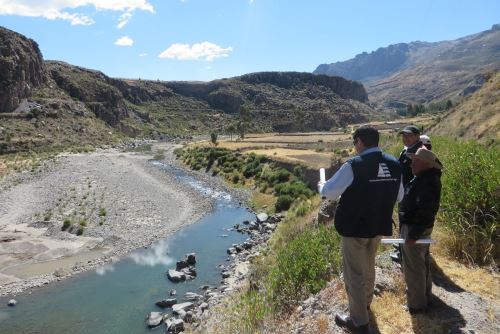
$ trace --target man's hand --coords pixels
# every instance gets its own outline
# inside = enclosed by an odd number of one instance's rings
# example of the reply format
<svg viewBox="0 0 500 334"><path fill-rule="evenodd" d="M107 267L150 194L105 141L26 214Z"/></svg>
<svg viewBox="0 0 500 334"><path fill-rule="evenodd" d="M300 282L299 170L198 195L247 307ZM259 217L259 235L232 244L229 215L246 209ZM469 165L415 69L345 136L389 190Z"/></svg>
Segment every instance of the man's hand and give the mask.
<svg viewBox="0 0 500 334"><path fill-rule="evenodd" d="M413 246L415 245L417 240L413 239L406 239L405 242L405 244L409 246Z"/></svg>
<svg viewBox="0 0 500 334"><path fill-rule="evenodd" d="M318 191L320 194L322 190L325 183L324 181L319 181L317 185L318 189Z"/></svg>

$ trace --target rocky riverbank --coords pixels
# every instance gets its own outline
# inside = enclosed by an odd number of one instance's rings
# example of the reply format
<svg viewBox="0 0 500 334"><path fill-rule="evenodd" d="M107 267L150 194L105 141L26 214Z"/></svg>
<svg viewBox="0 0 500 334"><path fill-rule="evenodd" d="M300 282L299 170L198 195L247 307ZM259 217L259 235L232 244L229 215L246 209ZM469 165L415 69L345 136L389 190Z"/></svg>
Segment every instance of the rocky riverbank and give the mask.
<svg viewBox="0 0 500 334"><path fill-rule="evenodd" d="M247 239L239 244L234 244L227 249L227 265L220 265L221 277L220 285L216 286L203 285L199 287L199 292L187 292L182 298L176 298L176 290L170 291L170 298L158 301L156 305L165 309L165 312L150 312L146 318L146 326L154 328L165 325L168 333L177 333L183 331L188 325L191 330L203 331L204 322L210 316L207 310L222 302L243 284L248 275L251 259L260 255L262 248L283 218L282 214L277 214L270 216L264 213L259 213L254 221L244 220L241 224L237 224L230 230L248 235ZM184 259L177 261L176 267L168 270L167 275L172 282L178 282L195 279L197 272L195 267L196 263L196 253L186 254Z"/></svg>
<svg viewBox="0 0 500 334"><path fill-rule="evenodd" d="M154 144L150 152L135 153L112 149L98 151L88 154L66 154L46 162L36 170L14 174L0 181L0 291L0 295L14 295L28 289L64 279L84 271L95 269L104 264L115 261L132 250L145 247L188 224L196 221L212 208L215 197L207 195L176 178L175 171L179 168L173 155L174 143ZM231 191L220 181L201 174L187 172L214 191L211 195ZM170 168L161 168L151 163L153 154L162 151L161 165ZM240 201L245 201L245 191L232 191L231 196Z"/></svg>

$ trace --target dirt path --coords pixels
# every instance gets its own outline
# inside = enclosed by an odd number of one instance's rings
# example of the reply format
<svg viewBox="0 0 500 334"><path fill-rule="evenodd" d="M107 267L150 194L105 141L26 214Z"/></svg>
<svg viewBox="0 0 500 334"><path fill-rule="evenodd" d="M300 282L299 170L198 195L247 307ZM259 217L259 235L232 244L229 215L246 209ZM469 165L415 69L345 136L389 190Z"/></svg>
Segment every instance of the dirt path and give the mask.
<svg viewBox="0 0 500 334"><path fill-rule="evenodd" d="M178 182L170 172L161 171L148 163L153 154L124 153L117 150L108 150L85 154L60 155L55 161L47 162L39 171L20 173L0 181L0 295L16 293L33 286L39 286L109 262L131 250L151 244L184 225L198 220L211 206L212 200L203 196L192 188ZM173 144L163 144L166 164L173 163Z"/></svg>

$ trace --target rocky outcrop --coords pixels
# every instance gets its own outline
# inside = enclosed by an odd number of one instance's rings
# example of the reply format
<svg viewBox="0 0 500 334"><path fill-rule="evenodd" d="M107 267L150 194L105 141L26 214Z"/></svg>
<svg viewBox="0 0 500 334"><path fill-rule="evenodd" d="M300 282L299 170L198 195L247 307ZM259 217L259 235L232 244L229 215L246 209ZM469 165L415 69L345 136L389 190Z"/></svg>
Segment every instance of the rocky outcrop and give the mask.
<svg viewBox="0 0 500 334"><path fill-rule="evenodd" d="M70 65L63 62L50 61L46 62L49 71L53 79L58 86L72 97L84 102L95 115L103 120L110 125L116 126L120 120L128 116L128 111L125 105L124 99L119 89L107 82L111 80L101 72Z"/></svg>
<svg viewBox="0 0 500 334"><path fill-rule="evenodd" d="M288 89L298 88L305 85L320 86L326 87L343 98L356 100L362 102L368 101L368 96L365 89L361 83L345 79L341 77L335 77L324 75L313 75L309 73L295 72L261 72L248 74L235 78L237 79L250 84L269 84Z"/></svg>
<svg viewBox="0 0 500 334"><path fill-rule="evenodd" d="M22 99L30 96L34 88L39 86L47 81L47 77L42 55L36 42L20 34L2 27L0 27L0 113L5 112L11 112L18 106Z"/></svg>

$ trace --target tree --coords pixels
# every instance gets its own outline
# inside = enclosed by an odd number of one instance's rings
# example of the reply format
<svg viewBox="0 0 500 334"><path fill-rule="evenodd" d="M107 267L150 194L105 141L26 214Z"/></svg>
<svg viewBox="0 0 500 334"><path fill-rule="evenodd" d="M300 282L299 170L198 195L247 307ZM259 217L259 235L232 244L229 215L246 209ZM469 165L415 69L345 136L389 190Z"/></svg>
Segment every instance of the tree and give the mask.
<svg viewBox="0 0 500 334"><path fill-rule="evenodd" d="M211 137L211 141L214 146L217 146L218 145L217 138L218 136L216 132L211 132L210 137Z"/></svg>
<svg viewBox="0 0 500 334"><path fill-rule="evenodd" d="M240 121L237 124L237 130L240 137L243 141L245 135L246 129L246 124L244 122Z"/></svg>
<svg viewBox="0 0 500 334"><path fill-rule="evenodd" d="M230 139L232 142L232 135L236 132L236 128L234 124L230 124L226 129L227 133L228 131L230 135Z"/></svg>
<svg viewBox="0 0 500 334"><path fill-rule="evenodd" d="M250 121L250 112L248 108L244 106L241 106L239 112L239 120L237 124L237 129L241 139L244 139L245 133L249 125Z"/></svg>
<svg viewBox="0 0 500 334"><path fill-rule="evenodd" d="M412 104L408 104L407 107L407 109L406 114L411 116L412 114L413 116L413 106Z"/></svg>
<svg viewBox="0 0 500 334"><path fill-rule="evenodd" d="M447 100L446 105L446 110L449 110L453 105L451 101L452 100Z"/></svg>

